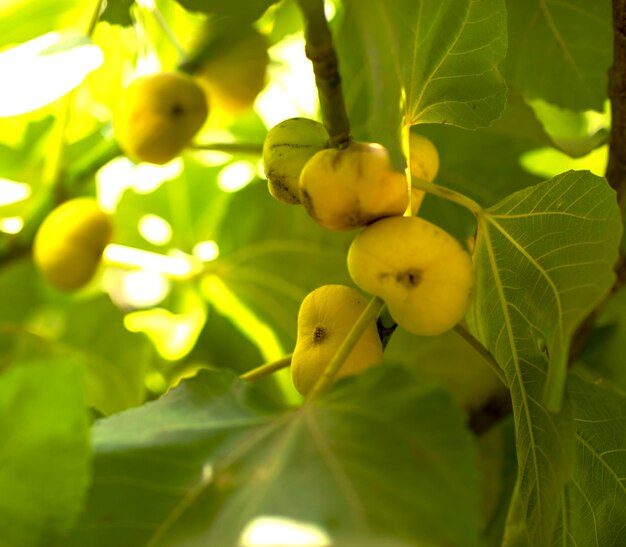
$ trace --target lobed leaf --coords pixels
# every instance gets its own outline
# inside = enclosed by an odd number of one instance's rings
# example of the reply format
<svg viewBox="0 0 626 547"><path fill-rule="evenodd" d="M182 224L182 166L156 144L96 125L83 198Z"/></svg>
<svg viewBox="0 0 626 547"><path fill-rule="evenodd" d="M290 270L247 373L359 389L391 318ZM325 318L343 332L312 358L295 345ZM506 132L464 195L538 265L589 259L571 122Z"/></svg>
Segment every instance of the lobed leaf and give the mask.
<svg viewBox="0 0 626 547"><path fill-rule="evenodd" d="M508 525L508 544L546 545L551 540L558 508L555 502L571 471L574 436L573 423L567 407L557 414L548 411L542 399L547 375L550 380L547 395L550 403L557 407L562 393L571 336L579 323L606 295L614 280L613 266L616 260L621 230L621 222L614 193L605 180L585 172L568 172L553 179L513 194L488 210L480 217L475 252L477 275L476 292L469 316L472 329L495 357L505 373L511 392L517 431L518 481Z"/></svg>
<svg viewBox="0 0 626 547"><path fill-rule="evenodd" d="M576 430L576 461L571 478L563 490L558 525L552 545L559 546L619 547L626 544L626 438L623 433L626 426L626 399L595 385L586 382L571 373L568 383L568 394L571 399Z"/></svg>
<svg viewBox="0 0 626 547"><path fill-rule="evenodd" d="M390 367L363 375L356 381L342 383L325 398L293 410L281 409L263 397L257 386L248 385L226 372L205 372L169 393L157 402L101 421L94 428L95 471L94 484L84 518L63 545L158 545L187 544L233 546L253 528L270 519L295 523L349 545L378 538L438 545L470 547L478 544L478 477L473 446L456 407L441 391L417 386L400 368Z"/></svg>
<svg viewBox="0 0 626 547"><path fill-rule="evenodd" d="M411 125L425 123L443 123L471 129L487 126L499 116L505 105L506 87L497 67L505 55L507 45L506 12L504 0L404 0L363 2L351 0L345 3L345 12L337 36L343 80L351 117L356 126L356 135L361 133L396 150L398 137L397 131L402 93L404 97L405 122Z"/></svg>
<svg viewBox="0 0 626 547"><path fill-rule="evenodd" d="M509 12L509 48L506 65L507 79L515 89L531 99L540 98L563 107L575 110L594 109L602 112L608 82L608 69L611 63L612 46L611 5L610 1L568 0L532 0L522 1L508 0L507 5Z"/></svg>

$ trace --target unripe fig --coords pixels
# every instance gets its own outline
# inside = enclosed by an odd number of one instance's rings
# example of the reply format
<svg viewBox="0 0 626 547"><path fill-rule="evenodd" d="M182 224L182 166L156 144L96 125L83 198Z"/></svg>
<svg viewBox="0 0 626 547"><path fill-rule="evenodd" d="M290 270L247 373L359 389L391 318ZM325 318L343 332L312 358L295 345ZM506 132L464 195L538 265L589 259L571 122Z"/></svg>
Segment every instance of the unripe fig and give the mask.
<svg viewBox="0 0 626 547"><path fill-rule="evenodd" d="M348 252L348 270L354 282L363 290L384 300L392 317L396 323L413 334L429 336L441 334L455 326L463 317L468 307L474 280L472 260L456 239L442 229L420 217L393 217L380 220L364 229L353 241Z"/></svg>
<svg viewBox="0 0 626 547"><path fill-rule="evenodd" d="M208 96L209 102L213 108L235 114L252 107L256 98L265 86L267 77L267 68L269 63L268 46L266 38L253 27L249 27L241 31L236 41L232 42L232 36L218 37L214 44L214 55L210 56L200 69L195 75Z"/></svg>
<svg viewBox="0 0 626 547"><path fill-rule="evenodd" d="M279 201L290 204L300 204L299 180L302 169L309 159L317 152L328 146L328 135L322 124L316 121L305 118L291 118L281 122L270 129L265 139L263 147L263 163L270 193Z"/></svg>
<svg viewBox="0 0 626 547"><path fill-rule="evenodd" d="M205 122L208 112L208 107L203 90L191 76L176 72L166 72L139 77L135 80L123 91L113 117L115 135L123 151L134 160L160 164L165 164L178 156L189 143Z"/></svg>
<svg viewBox="0 0 626 547"><path fill-rule="evenodd" d="M100 263L102 254L111 237L113 228L110 217L101 210L96 200L92 198L85 197L68 200L50 212L37 231L33 246L33 257L35 265L44 279L56 288L66 291L76 290L84 285L92 278Z"/></svg>
<svg viewBox="0 0 626 547"><path fill-rule="evenodd" d="M324 285L309 293L302 302L299 310L297 340L292 358L291 367L292 378L296 389L305 396L313 387L342 344L356 321L367 306L367 299L354 289L343 285ZM357 342L337 374L337 378L358 374L369 367L381 364L383 352L375 321L372 321Z"/></svg>
<svg viewBox="0 0 626 547"><path fill-rule="evenodd" d="M344 149L329 149L318 152L307 162L302 171L299 184L302 203L310 215L318 224L331 230L341 231L355 229L387 216L402 215L408 205L408 189L406 179L404 175L392 169L387 150L379 144L354 142Z"/></svg>

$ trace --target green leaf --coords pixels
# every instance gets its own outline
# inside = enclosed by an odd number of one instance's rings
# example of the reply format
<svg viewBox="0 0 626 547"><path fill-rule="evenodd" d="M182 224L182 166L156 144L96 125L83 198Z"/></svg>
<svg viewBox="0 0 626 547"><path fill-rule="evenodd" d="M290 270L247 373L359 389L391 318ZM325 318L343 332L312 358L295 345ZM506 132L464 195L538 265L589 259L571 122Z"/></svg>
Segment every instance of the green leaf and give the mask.
<svg viewBox="0 0 626 547"><path fill-rule="evenodd" d="M510 545L523 536L532 545L545 545L551 538L558 507L554 501L569 475L573 445L573 428L567 409L558 414L550 413L542 401L544 388L550 379L548 401L556 407L561 397L571 335L578 324L607 294L614 280L613 267L621 233L621 221L614 193L605 180L585 172L571 172L514 194L484 212L480 217L474 258L477 274L474 300L468 317L473 331L492 353L504 371L511 391L517 430L519 471L517 489L508 529Z"/></svg>
<svg viewBox="0 0 626 547"><path fill-rule="evenodd" d="M15 365L0 375L0 491L0 546L5 547L32 547L49 544L50 539L57 536L74 522L81 509L87 488L89 455L87 413L83 402L81 369L76 363L65 360L49 360Z"/></svg>
<svg viewBox="0 0 626 547"><path fill-rule="evenodd" d="M10 44L21 43L55 29L63 28L68 26L68 21L75 21L83 18L85 10L85 2L81 0L3 0L0 6L0 48Z"/></svg>
<svg viewBox="0 0 626 547"><path fill-rule="evenodd" d="M626 439L624 432L626 425L626 399L598 386L587 383L572 373L568 381L568 394L571 398L576 431L577 455L572 477L563 491L558 528L553 542L554 546L620 547L626 544Z"/></svg>
<svg viewBox="0 0 626 547"><path fill-rule="evenodd" d="M87 366L86 382L88 403L104 414L114 413L142 403L145 397L144 377L154 355L154 350L147 338L141 334L129 332L123 324L124 314L111 301L107 294L96 298L73 302L66 311L63 333L59 339L61 345L60 349L67 348L83 357Z"/></svg>
<svg viewBox="0 0 626 547"><path fill-rule="evenodd" d="M626 360L626 288L622 287L619 291L615 292L602 310L601 314L596 322L596 328L585 345L579 358L589 369L596 379L607 383L626 395L626 368L624 364Z"/></svg>
<svg viewBox="0 0 626 547"><path fill-rule="evenodd" d="M474 448L456 407L441 391L415 385L399 367L384 367L343 383L323 399L294 410L282 410L263 398L255 385L247 385L226 372L201 374L152 404L100 421L94 428L95 479L86 513L65 545L171 545L186 544L231 546L262 517L287 518L354 545L357 538L381 537L437 545L468 547L478 545L478 476ZM431 421L437 415L437 428Z"/></svg>
<svg viewBox="0 0 626 547"><path fill-rule="evenodd" d="M136 0L107 0L104 10L101 15L101 20L109 22L109 23L124 26L130 26L133 22L130 11Z"/></svg>
<svg viewBox="0 0 626 547"><path fill-rule="evenodd" d="M497 66L504 58L507 44L506 13L504 0L446 0L437 2L426 0L367 1L347 1L337 39L339 46L342 73L349 105L365 104L365 110L353 115L358 130L363 123L365 135L396 150L401 88L405 95L405 122L412 125L423 123L444 123L471 129L488 126L504 109L506 88Z"/></svg>
<svg viewBox="0 0 626 547"><path fill-rule="evenodd" d="M514 88L531 99L540 98L556 105L574 110L594 109L602 112L608 81L608 70L611 63L612 44L611 5L609 1L567 0L529 0L521 2L509 0L507 4L509 12L509 49L506 64L507 79Z"/></svg>

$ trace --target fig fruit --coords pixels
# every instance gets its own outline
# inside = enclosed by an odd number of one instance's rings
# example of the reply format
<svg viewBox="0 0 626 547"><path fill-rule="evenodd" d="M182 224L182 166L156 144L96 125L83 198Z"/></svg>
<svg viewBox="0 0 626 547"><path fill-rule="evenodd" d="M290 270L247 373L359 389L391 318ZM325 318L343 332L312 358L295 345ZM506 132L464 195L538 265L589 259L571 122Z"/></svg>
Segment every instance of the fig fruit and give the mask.
<svg viewBox="0 0 626 547"><path fill-rule="evenodd" d="M133 81L123 92L114 112L113 121L115 135L122 150L133 160L161 164L167 163L179 155L203 125L208 115L208 107L203 90L193 78L185 74L177 72L165 72L140 77Z"/></svg>
<svg viewBox="0 0 626 547"><path fill-rule="evenodd" d="M52 210L44 220L35 235L33 247L33 260L42 277L53 286L64 291L72 291L81 287L91 280L100 264L102 254L112 235L113 227L110 217L102 210L95 199L84 197L68 200Z"/></svg>
<svg viewBox="0 0 626 547"><path fill-rule="evenodd" d="M213 53L205 62L195 75L208 96L209 102L213 108L236 114L252 107L257 97L266 85L267 69L269 63L268 46L266 38L253 27L247 27L234 42L232 36L219 36L215 38L213 45Z"/></svg>
<svg viewBox="0 0 626 547"><path fill-rule="evenodd" d="M301 303L298 316L297 339L291 362L291 372L294 385L301 394L306 395L313 387L345 339L356 321L367 306L368 301L355 289L342 285L324 285L309 293ZM382 362L383 349L374 320L363 333L338 372L337 378L355 375L370 367L378 365Z"/></svg>
<svg viewBox="0 0 626 547"><path fill-rule="evenodd" d="M328 146L328 135L322 124L316 121L305 118L291 118L281 122L270 129L265 139L263 147L263 163L270 193L273 197L282 202L290 204L300 204L299 178L303 167L314 154Z"/></svg>
<svg viewBox="0 0 626 547"><path fill-rule="evenodd" d="M403 214L408 204L408 186L404 175L392 169L387 151L381 144L354 142L344 149L328 149L317 152L305 165L300 176L299 184L301 200L310 216L320 225L331 230L342 231L352 230L384 217Z"/></svg>
<svg viewBox="0 0 626 547"><path fill-rule="evenodd" d="M438 335L452 328L461 321L468 307L474 281L473 263L470 256L455 238L439 227L419 217L392 217L380 220L364 229L353 241L349 249L347 259L349 272L356 285L366 292L380 297L385 303L394 321L410 333L427 336Z"/></svg>
<svg viewBox="0 0 626 547"><path fill-rule="evenodd" d="M409 138L409 164L412 177L420 179L432 183L438 174L440 161L437 149L431 140L424 136L417 133L411 132ZM411 199L411 211L414 216L419 209L424 198L424 192L418 189L412 188Z"/></svg>

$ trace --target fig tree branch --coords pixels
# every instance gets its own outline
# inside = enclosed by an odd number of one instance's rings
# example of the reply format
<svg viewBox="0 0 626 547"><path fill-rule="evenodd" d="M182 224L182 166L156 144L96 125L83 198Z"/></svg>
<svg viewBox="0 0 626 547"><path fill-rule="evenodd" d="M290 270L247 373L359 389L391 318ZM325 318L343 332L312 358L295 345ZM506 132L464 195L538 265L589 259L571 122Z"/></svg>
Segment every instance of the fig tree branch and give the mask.
<svg viewBox="0 0 626 547"><path fill-rule="evenodd" d="M312 63L324 124L333 145L339 148L345 148L351 141L351 132L342 92L341 79L338 66L338 60L333 45L332 38L324 12L324 0L296 0L303 15L306 41L305 52L307 57Z"/></svg>
<svg viewBox="0 0 626 547"><path fill-rule="evenodd" d="M611 104L611 131L609 145L609 158L606 173L606 177L612 187L617 191L619 205L623 210L626 191L626 0L613 0L613 64L609 72L609 88L608 93Z"/></svg>
<svg viewBox="0 0 626 547"><path fill-rule="evenodd" d="M608 163L605 175L612 188L616 191L618 203L623 217L626 197L626 0L612 0L613 28L613 63L609 71L609 83L608 94L611 105L611 130L609 142L609 154ZM573 337L570 349L569 362L570 366L575 361L592 331L602 308L601 305L589 314L581 324ZM615 267L617 278L612 291L616 291L626 283L626 260L622 252Z"/></svg>

